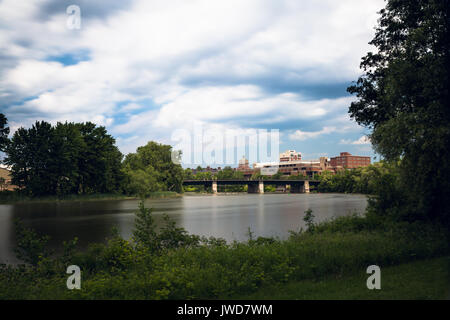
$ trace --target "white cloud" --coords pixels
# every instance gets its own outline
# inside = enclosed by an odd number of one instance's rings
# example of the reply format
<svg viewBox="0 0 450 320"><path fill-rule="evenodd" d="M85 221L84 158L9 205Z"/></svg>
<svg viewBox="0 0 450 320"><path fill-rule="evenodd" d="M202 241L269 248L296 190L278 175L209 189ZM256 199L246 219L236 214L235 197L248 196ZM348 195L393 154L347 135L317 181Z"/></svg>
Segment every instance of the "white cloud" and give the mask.
<svg viewBox="0 0 450 320"><path fill-rule="evenodd" d="M260 125L300 120L321 121L323 129L315 132L296 131L289 136L292 140L301 140L334 132L339 128L352 131L355 127L344 114L352 98L308 98L289 89L270 92L271 86L283 82L313 85L324 83L345 82L357 78L360 57L366 52L373 33L367 23L384 4L382 0L304 1L235 0L225 1L196 0L192 1L135 0L132 5L102 18L84 19L82 5L82 29L76 31L67 29L65 12L39 19L42 2L5 0L0 3L0 51L5 60L0 62L0 95L5 104L0 106L14 125L29 125L33 120L42 119L50 121L94 121L107 126L113 134L124 135L118 138L118 143L128 150L145 141L156 139L165 140L178 127L188 127L197 122L213 125L222 123L226 128L241 119L248 119L255 125ZM55 61L46 61L47 57L73 53L87 51L91 60L67 66ZM160 107L149 110L138 102L149 98ZM114 120L118 112L122 112L120 121ZM118 109L117 104L125 101L125 105Z"/></svg>
<svg viewBox="0 0 450 320"><path fill-rule="evenodd" d="M317 137L325 134L329 134L337 131L338 130L334 127L324 127L323 129L319 131L307 132L299 130L297 130L293 133L289 135L290 140L295 140L302 141L313 138L317 138Z"/></svg>
<svg viewBox="0 0 450 320"><path fill-rule="evenodd" d="M368 137L366 136L362 136L357 140L353 141L349 139L342 139L340 142L340 144L355 145L370 145L371 143Z"/></svg>

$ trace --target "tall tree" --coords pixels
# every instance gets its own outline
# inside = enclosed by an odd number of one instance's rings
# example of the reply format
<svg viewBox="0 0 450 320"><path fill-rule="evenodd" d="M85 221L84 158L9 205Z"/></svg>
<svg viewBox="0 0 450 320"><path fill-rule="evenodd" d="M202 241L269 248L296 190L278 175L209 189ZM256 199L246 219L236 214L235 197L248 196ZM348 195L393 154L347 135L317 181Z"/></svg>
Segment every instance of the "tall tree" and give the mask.
<svg viewBox="0 0 450 320"><path fill-rule="evenodd" d="M79 166L80 158L86 147L83 137L78 129L77 124L65 122L67 123L58 123L54 128L51 146L52 154L52 160L49 164L49 170L48 174L52 176L52 180L54 184L52 191L58 195L75 194L79 192L80 177L82 176Z"/></svg>
<svg viewBox="0 0 450 320"><path fill-rule="evenodd" d="M59 123L55 126L43 121L35 123L30 129L19 128L15 133L5 149L7 155L5 162L12 167L12 183L22 187L23 192L33 196L54 195L63 195L79 193L106 193L117 192L121 190L122 176L121 167L122 155L115 144L114 138L107 134L106 129L91 123Z"/></svg>
<svg viewBox="0 0 450 320"><path fill-rule="evenodd" d="M357 96L357 100L350 105L349 113L357 122L372 129L371 141L377 151L388 160L401 159L400 166L401 172L399 181L403 203L410 219L437 219L450 224L450 207L448 199L450 192L450 148L450 122L449 93L450 55L449 12L450 4L448 0L388 0L386 6L380 13L380 18L375 37L370 43L376 47L376 52L370 52L362 58L361 67L365 72L355 84L349 87L348 91Z"/></svg>
<svg viewBox="0 0 450 320"><path fill-rule="evenodd" d="M128 154L125 159L124 164L124 171L127 177L127 181L125 187L128 193L134 193L138 192L146 195L152 191L169 191L182 192L183 168L172 161L172 147L169 145L165 145L150 141L144 146L137 148L137 152ZM146 185L138 188L136 184L136 178L138 172L143 176L139 179Z"/></svg>
<svg viewBox="0 0 450 320"><path fill-rule="evenodd" d="M85 193L100 192L107 193L116 192L120 190L123 177L121 170L121 164L123 156L115 144L115 140L112 136L108 134L106 128L102 126L97 126L90 122L85 123L80 123L76 124L83 138L85 148L81 151L78 164L80 172L80 184L81 192Z"/></svg>
<svg viewBox="0 0 450 320"><path fill-rule="evenodd" d="M12 167L12 183L21 187L25 187L25 191L31 195L37 196L53 194L53 189L55 185L52 180L52 175L49 174L51 169L50 165L53 160L53 155L51 147L53 135L53 128L49 123L43 121L35 123L30 129L19 128L14 134L10 142L6 148L6 152L7 156L4 162Z"/></svg>
<svg viewBox="0 0 450 320"><path fill-rule="evenodd" d="M0 113L0 151L4 151L7 145L8 141L8 137L10 130L8 126L7 128L7 119L4 114Z"/></svg>

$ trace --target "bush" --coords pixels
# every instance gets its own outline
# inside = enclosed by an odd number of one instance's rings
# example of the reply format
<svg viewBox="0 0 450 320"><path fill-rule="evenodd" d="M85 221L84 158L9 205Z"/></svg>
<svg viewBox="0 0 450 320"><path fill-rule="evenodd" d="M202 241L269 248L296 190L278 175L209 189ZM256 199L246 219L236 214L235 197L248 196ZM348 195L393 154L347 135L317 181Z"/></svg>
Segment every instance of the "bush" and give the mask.
<svg viewBox="0 0 450 320"><path fill-rule="evenodd" d="M155 222L152 215L152 209L145 208L143 201L139 205L139 209L136 213L135 226L135 230L133 233L133 240L136 244L138 246L144 247L154 254L159 254L163 251L176 248L198 246L201 241L201 237L194 235L189 235L185 229L176 227L176 223L170 219L166 214L163 218L164 222L164 226L157 233Z"/></svg>
<svg viewBox="0 0 450 320"><path fill-rule="evenodd" d="M50 251L46 247L50 236L40 236L35 232L32 229L26 228L20 220L15 220L14 225L15 225L15 229L17 245L15 252L18 258L36 267L40 261L46 258L50 255Z"/></svg>

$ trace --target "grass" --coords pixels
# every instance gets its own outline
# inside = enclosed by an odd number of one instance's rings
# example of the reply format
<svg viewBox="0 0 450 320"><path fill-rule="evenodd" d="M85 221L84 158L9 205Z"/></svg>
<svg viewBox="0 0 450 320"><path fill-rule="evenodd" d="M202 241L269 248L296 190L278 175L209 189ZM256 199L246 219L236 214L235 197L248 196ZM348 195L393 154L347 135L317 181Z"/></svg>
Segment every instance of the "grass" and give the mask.
<svg viewBox="0 0 450 320"><path fill-rule="evenodd" d="M296 281L281 285L266 286L256 292L249 295L236 295L230 299L257 300L315 300L319 299L326 300L435 300L450 299L450 281L449 277L450 257L442 257L434 259L423 260L385 268L381 266L381 290L369 290L366 286L366 281L369 275L362 271L354 275L344 277L333 275L317 281L312 280Z"/></svg>

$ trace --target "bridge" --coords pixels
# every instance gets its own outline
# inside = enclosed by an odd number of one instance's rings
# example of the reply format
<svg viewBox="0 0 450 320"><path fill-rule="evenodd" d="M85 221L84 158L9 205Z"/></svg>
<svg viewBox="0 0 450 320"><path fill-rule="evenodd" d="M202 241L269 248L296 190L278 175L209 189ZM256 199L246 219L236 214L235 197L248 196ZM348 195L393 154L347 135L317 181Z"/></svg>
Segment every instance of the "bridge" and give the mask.
<svg viewBox="0 0 450 320"><path fill-rule="evenodd" d="M290 189L291 193L310 193L310 186L318 186L320 182L319 180L273 180L269 179L265 180L247 180L244 179L240 180L183 180L183 186L196 186L201 185L205 187L211 187L213 192L217 194L219 185L248 185L248 193L264 193L264 184L271 185L282 186Z"/></svg>

